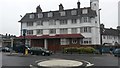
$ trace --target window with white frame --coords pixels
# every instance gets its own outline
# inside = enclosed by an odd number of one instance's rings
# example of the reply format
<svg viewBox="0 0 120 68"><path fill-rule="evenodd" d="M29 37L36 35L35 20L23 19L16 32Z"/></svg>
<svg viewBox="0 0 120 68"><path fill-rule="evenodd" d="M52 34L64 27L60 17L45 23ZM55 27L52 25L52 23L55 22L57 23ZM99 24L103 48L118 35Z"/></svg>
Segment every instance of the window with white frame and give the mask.
<svg viewBox="0 0 120 68"><path fill-rule="evenodd" d="M83 23L89 22L90 24L91 20L89 17L82 17L82 23Z"/></svg>
<svg viewBox="0 0 120 68"><path fill-rule="evenodd" d="M88 10L87 9L83 9L82 12L82 14L87 14L88 12Z"/></svg>
<svg viewBox="0 0 120 68"><path fill-rule="evenodd" d="M69 39L64 39L63 37L60 41L61 45L69 45Z"/></svg>
<svg viewBox="0 0 120 68"><path fill-rule="evenodd" d="M37 21L36 24L36 26L43 26L43 21Z"/></svg>
<svg viewBox="0 0 120 68"><path fill-rule="evenodd" d="M56 22L53 20L49 20L49 25L56 25Z"/></svg>
<svg viewBox="0 0 120 68"><path fill-rule="evenodd" d="M106 39L106 36L103 35L103 39Z"/></svg>
<svg viewBox="0 0 120 68"><path fill-rule="evenodd" d="M49 32L51 34L56 34L56 29L50 29Z"/></svg>
<svg viewBox="0 0 120 68"><path fill-rule="evenodd" d="M72 44L77 44L78 43L77 39L72 39Z"/></svg>
<svg viewBox="0 0 120 68"><path fill-rule="evenodd" d="M74 24L78 23L77 22L77 19L71 19L71 23Z"/></svg>
<svg viewBox="0 0 120 68"><path fill-rule="evenodd" d="M91 33L91 27L81 27L80 30L81 33Z"/></svg>
<svg viewBox="0 0 120 68"><path fill-rule="evenodd" d="M27 22L27 26L33 26L33 22Z"/></svg>
<svg viewBox="0 0 120 68"><path fill-rule="evenodd" d="M76 15L77 13L77 11L76 10L72 10L71 13L71 15Z"/></svg>
<svg viewBox="0 0 120 68"><path fill-rule="evenodd" d="M33 35L33 30L27 30L27 35Z"/></svg>
<svg viewBox="0 0 120 68"><path fill-rule="evenodd" d="M29 45L30 45L30 40L28 39L26 39L26 44Z"/></svg>
<svg viewBox="0 0 120 68"><path fill-rule="evenodd" d="M53 15L52 11L51 13L50 11L48 14L48 17L52 17Z"/></svg>
<svg viewBox="0 0 120 68"><path fill-rule="evenodd" d="M91 44L92 42L92 38L82 38L84 39L80 40L80 44Z"/></svg>
<svg viewBox="0 0 120 68"><path fill-rule="evenodd" d="M43 34L43 29L37 29L36 32L38 34Z"/></svg>
<svg viewBox="0 0 120 68"><path fill-rule="evenodd" d="M30 19L34 19L34 14L30 14L29 17Z"/></svg>
<svg viewBox="0 0 120 68"><path fill-rule="evenodd" d="M38 18L43 18L43 14L41 13L39 13L38 16Z"/></svg>
<svg viewBox="0 0 120 68"><path fill-rule="evenodd" d="M65 11L61 11L63 12L60 12L60 16L65 16L66 15Z"/></svg>
<svg viewBox="0 0 120 68"><path fill-rule="evenodd" d="M71 31L72 34L77 34L77 28L72 28Z"/></svg>
<svg viewBox="0 0 120 68"><path fill-rule="evenodd" d="M83 22L88 22L88 17L83 17Z"/></svg>
<svg viewBox="0 0 120 68"><path fill-rule="evenodd" d="M60 25L67 25L67 20L60 20Z"/></svg>
<svg viewBox="0 0 120 68"><path fill-rule="evenodd" d="M67 28L64 28L60 29L60 34L68 34L68 29Z"/></svg>

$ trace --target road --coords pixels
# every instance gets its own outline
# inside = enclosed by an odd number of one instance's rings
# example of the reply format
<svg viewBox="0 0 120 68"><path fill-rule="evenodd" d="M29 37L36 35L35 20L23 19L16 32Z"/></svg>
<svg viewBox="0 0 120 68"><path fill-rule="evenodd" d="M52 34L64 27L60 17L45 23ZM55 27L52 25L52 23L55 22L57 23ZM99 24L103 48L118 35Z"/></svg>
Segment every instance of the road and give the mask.
<svg viewBox="0 0 120 68"><path fill-rule="evenodd" d="M98 55L88 54L65 54L59 53L49 56L34 56L36 55L32 56L31 55L27 56L23 56L17 55L8 56L8 54L2 53L2 66L29 66L31 64L35 64L35 62L44 60L48 59L46 60L51 59L65 59L74 60L81 61L81 60L90 62L91 63L95 65L93 66L103 66L104 67L105 66L109 68L112 67L110 68L114 68L114 66L116 66L120 65L119 62L120 62L119 58L113 56L109 54Z"/></svg>

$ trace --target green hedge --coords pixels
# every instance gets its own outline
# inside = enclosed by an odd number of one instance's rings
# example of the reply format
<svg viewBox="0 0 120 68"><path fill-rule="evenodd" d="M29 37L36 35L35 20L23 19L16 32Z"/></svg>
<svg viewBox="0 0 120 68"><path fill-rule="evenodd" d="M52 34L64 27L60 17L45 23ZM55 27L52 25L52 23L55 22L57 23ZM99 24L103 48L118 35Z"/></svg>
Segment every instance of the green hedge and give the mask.
<svg viewBox="0 0 120 68"><path fill-rule="evenodd" d="M64 48L63 51L63 53L77 53L81 54L90 53L95 53L96 51L96 49L92 47L78 47L80 48L74 47L67 47L69 48Z"/></svg>

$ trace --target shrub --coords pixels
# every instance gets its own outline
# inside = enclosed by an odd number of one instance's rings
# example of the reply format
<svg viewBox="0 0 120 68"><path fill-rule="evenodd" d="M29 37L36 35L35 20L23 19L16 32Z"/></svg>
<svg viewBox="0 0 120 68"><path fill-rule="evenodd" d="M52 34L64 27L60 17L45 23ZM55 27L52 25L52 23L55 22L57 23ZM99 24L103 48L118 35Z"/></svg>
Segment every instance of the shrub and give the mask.
<svg viewBox="0 0 120 68"><path fill-rule="evenodd" d="M92 47L86 47L85 50L86 53L94 53L96 50Z"/></svg>
<svg viewBox="0 0 120 68"><path fill-rule="evenodd" d="M82 54L87 53L94 53L96 50L92 47L78 47L80 48L74 47L67 47L69 48L64 48L63 51L63 53L74 53L72 52L81 54L82 52Z"/></svg>
<svg viewBox="0 0 120 68"><path fill-rule="evenodd" d="M79 54L84 53L85 48L84 47L81 47L77 48Z"/></svg>

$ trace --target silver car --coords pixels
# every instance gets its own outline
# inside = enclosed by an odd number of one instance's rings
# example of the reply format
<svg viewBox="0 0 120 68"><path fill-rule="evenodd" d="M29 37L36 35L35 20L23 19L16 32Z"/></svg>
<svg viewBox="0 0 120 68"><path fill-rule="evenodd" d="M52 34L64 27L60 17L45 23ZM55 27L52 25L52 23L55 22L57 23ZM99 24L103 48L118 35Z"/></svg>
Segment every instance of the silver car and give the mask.
<svg viewBox="0 0 120 68"><path fill-rule="evenodd" d="M115 49L114 53L113 51L114 56L119 57L120 57L120 48L116 48L118 49Z"/></svg>

